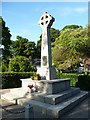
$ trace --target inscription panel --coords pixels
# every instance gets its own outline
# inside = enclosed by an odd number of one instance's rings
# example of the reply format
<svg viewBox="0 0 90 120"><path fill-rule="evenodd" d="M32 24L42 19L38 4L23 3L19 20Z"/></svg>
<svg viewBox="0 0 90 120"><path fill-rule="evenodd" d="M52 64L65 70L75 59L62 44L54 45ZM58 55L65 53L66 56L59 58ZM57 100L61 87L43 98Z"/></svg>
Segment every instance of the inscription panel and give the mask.
<svg viewBox="0 0 90 120"><path fill-rule="evenodd" d="M47 66L47 56L43 56L43 66Z"/></svg>

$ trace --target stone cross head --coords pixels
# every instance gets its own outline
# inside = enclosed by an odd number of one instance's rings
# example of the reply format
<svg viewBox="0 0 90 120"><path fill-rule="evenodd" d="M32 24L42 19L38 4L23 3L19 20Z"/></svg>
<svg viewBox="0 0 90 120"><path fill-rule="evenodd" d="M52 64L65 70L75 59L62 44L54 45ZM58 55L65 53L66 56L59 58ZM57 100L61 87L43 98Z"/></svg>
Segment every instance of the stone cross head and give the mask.
<svg viewBox="0 0 90 120"><path fill-rule="evenodd" d="M45 27L49 27L50 28L55 20L55 18L50 15L46 12L41 16L41 17L39 21L39 26L40 24L41 28Z"/></svg>

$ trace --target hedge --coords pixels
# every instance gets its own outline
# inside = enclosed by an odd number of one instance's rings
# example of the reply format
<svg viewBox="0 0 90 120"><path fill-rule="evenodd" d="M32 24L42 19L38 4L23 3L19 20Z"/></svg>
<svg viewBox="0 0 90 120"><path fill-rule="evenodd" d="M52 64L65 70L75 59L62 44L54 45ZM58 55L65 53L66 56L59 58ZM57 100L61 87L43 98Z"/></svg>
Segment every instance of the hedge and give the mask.
<svg viewBox="0 0 90 120"><path fill-rule="evenodd" d="M0 76L2 80L1 79L0 87L3 89L10 88L14 88L21 87L21 83L20 79L29 78L32 76L33 76L34 73L28 72L16 72L10 73L6 72L2 72L1 74L0 72Z"/></svg>
<svg viewBox="0 0 90 120"><path fill-rule="evenodd" d="M3 72L1 73L0 74L0 79L2 79L0 82L0 87L3 89L10 88L14 88L21 87L21 83L20 79L29 78L35 74L31 72L15 72L11 73L7 72ZM59 73L58 76L58 78L70 78L70 86L73 86L80 87L80 89L85 90L90 90L90 75L86 75L82 74L83 75L76 73Z"/></svg>
<svg viewBox="0 0 90 120"><path fill-rule="evenodd" d="M77 83L79 74L77 73L59 73L58 76L58 78L70 78L70 86L76 86L76 81Z"/></svg>
<svg viewBox="0 0 90 120"><path fill-rule="evenodd" d="M82 75L78 76L78 83L77 81L76 86L80 88L81 90L85 90L90 91L90 75Z"/></svg>
<svg viewBox="0 0 90 120"><path fill-rule="evenodd" d="M70 78L70 86L78 87L82 90L85 90L90 91L90 74L86 75L83 73L84 74L76 73L59 73L58 76L58 78Z"/></svg>

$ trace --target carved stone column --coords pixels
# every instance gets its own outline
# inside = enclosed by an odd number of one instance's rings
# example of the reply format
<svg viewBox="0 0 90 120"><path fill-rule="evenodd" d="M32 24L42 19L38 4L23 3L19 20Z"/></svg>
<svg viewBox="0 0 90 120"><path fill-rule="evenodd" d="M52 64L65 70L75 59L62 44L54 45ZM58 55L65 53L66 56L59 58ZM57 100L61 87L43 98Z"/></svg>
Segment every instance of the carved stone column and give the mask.
<svg viewBox="0 0 90 120"><path fill-rule="evenodd" d="M41 16L39 23L40 27L41 25L42 31L42 37L41 52L41 71L40 75L41 75L43 79L50 80L57 78L56 77L56 72L54 68L52 68L52 60L51 45L50 32L50 28L55 20L53 17L46 12Z"/></svg>

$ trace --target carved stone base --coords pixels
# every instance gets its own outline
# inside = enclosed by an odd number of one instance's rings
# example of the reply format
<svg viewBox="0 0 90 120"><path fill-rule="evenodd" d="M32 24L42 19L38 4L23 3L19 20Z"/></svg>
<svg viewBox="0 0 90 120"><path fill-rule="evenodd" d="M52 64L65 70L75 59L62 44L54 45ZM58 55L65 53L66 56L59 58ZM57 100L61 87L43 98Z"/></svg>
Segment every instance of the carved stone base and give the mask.
<svg viewBox="0 0 90 120"><path fill-rule="evenodd" d="M62 79L58 79L52 80L43 80L39 81L43 84L43 87L44 85L43 92L49 94L53 94L58 93L64 90L66 90L70 88L70 79L68 78L64 79L66 78Z"/></svg>
<svg viewBox="0 0 90 120"><path fill-rule="evenodd" d="M41 68L37 71L38 75L39 73L43 81L44 80L52 80L58 78L56 76L56 72L55 68L45 68L47 67L43 68L45 67Z"/></svg>

